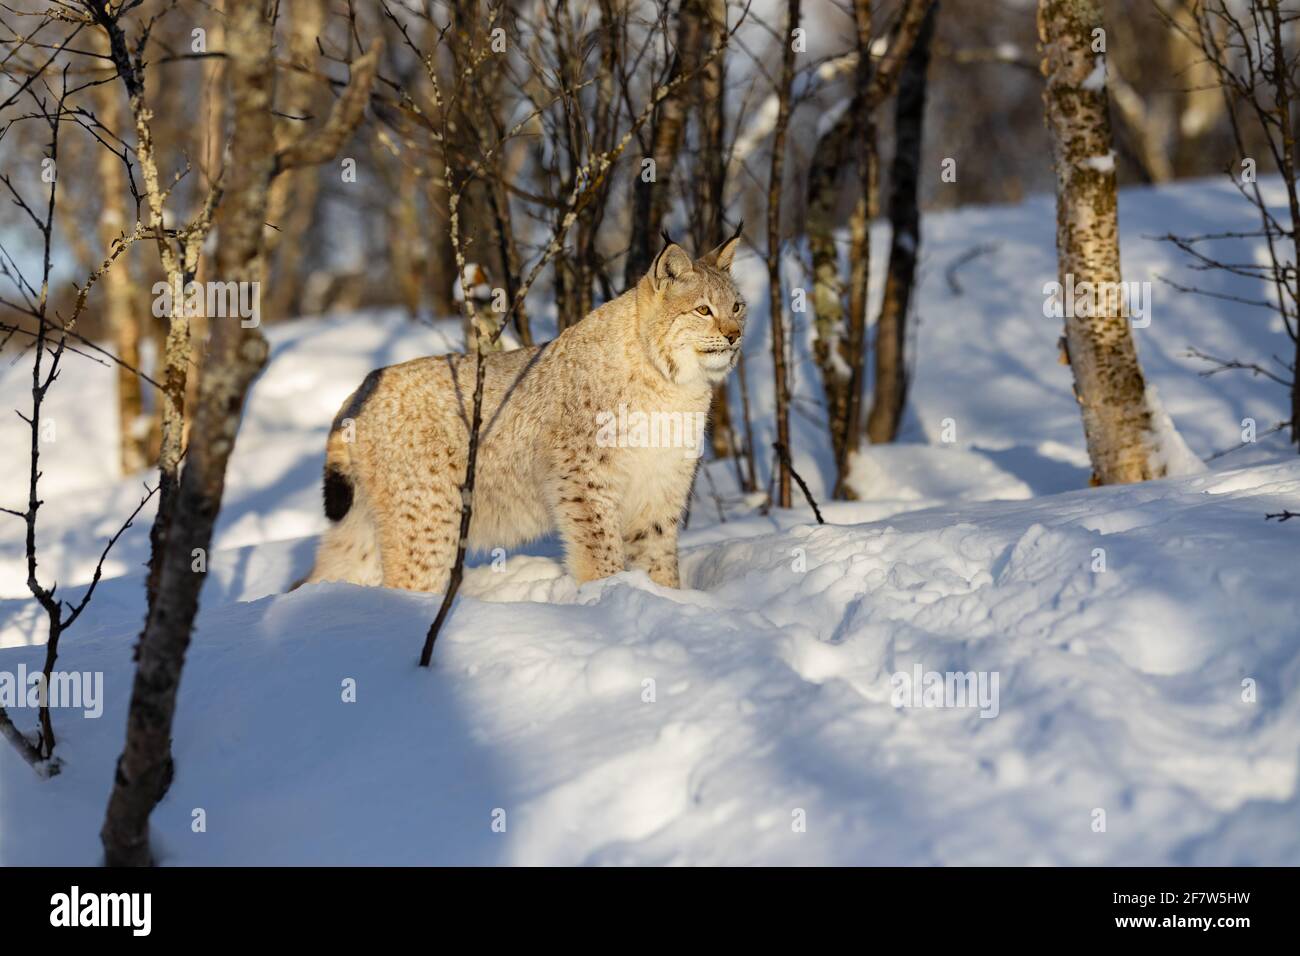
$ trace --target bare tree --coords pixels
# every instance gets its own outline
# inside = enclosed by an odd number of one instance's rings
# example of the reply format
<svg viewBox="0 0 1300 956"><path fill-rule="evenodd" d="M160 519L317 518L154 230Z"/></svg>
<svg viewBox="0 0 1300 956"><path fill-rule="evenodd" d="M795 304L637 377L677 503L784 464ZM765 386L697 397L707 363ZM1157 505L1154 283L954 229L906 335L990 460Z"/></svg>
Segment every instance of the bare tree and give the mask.
<svg viewBox="0 0 1300 956"><path fill-rule="evenodd" d="M726 137L725 58L720 55L700 69L694 100L698 142L692 223L696 249L716 248L725 239ZM745 487L730 399L729 382L722 382L715 387L711 418L712 447L716 458L735 457L740 487ZM727 9L725 0L698 0L702 22L700 42L703 48L725 45Z"/></svg>
<svg viewBox="0 0 1300 956"><path fill-rule="evenodd" d="M52 313L50 297L54 236L59 189L57 172L61 130L65 124L87 124L85 113L69 108L68 68L63 68L59 90L54 89L45 73L53 58L33 74L23 91L34 103L34 111L0 129L0 137L23 119L41 121L50 137L42 165L52 171L43 210L28 201L6 172L0 179L15 205L39 233L42 252L40 281L32 282L21 273L14 258L0 245L0 273L15 287L18 301L5 303L33 322L30 414L17 413L29 427L28 492L25 510L0 508L0 512L21 519L25 527L25 553L28 589L45 613L48 627L38 698L39 735L35 744L20 732L4 709L0 707L0 731L30 763L47 773L58 771L53 759L57 741L50 712L50 688L63 634L77 621L95 594L109 552L154 493L150 490L120 528L108 540L96 564L91 581L79 600L69 601L56 596L58 584L43 584L38 573L38 515L43 503L39 488L41 476L40 449L47 437L42 412L49 391L61 374L61 364L72 338L85 339L74 331L92 286L110 272L111 266L136 237L119 236L102 265L90 274L84 286L78 289L72 312L66 321ZM21 327L0 325L6 343ZM82 28L76 26L62 43L67 46ZM10 52L11 57L22 47L21 41Z"/></svg>
<svg viewBox="0 0 1300 956"><path fill-rule="evenodd" d="M273 227L266 230L266 253L271 281L263 314L272 319L291 316L299 309L304 277L303 266L307 245L304 241L315 219L320 186L319 170L313 165L278 176L272 184L266 219ZM288 33L287 52L290 64L277 85L275 132L277 143L284 145L294 140L316 112L321 102L322 87L312 69L317 57L318 44L326 26L327 6L325 0L281 0L280 15Z"/></svg>
<svg viewBox="0 0 1300 956"><path fill-rule="evenodd" d="M140 367L142 317L148 315L136 291L129 257L124 256L104 277L104 311L115 351L125 364L118 367L117 389L120 466L123 474L131 474L148 466L148 423L144 416L141 381L132 369ZM99 222L99 238L106 251L128 228L128 167L111 149L97 149L96 174L103 199ZM126 130L127 124L122 100L113 86L106 83L94 87L94 106L100 122L111 131ZM97 52L108 53L107 38L96 30L93 39Z"/></svg>
<svg viewBox="0 0 1300 956"><path fill-rule="evenodd" d="M671 197L671 187L675 166L685 137L688 114L695 89L683 84L674 94L663 99L651 124L651 146L649 159L653 162L653 177L637 176L634 180L631 227L629 237L629 248L624 267L623 288L630 288L646 271L653 257ZM708 47L709 37L702 0L680 0L676 12L677 28L674 58L669 78L675 78L685 73L698 71L701 54Z"/></svg>
<svg viewBox="0 0 1300 956"><path fill-rule="evenodd" d="M787 0L785 26L781 35L782 65L777 84L778 107L772 141L767 200L767 241L766 260L769 282L769 312L771 320L774 376L776 444L783 450L790 447L789 411L789 376L786 364L785 311L781 275L781 204L786 142L795 69L795 47L794 32L799 26L801 15L801 0ZM791 507L791 471L789 454L778 454L776 465L776 504L783 509Z"/></svg>
<svg viewBox="0 0 1300 956"><path fill-rule="evenodd" d="M1271 297L1229 296L1171 283L1176 288L1263 309L1277 315L1292 347L1289 358L1274 357L1272 366L1192 351L1212 366L1210 373L1235 369L1247 370L1286 386L1290 399L1290 441L1300 447L1300 271L1300 188L1297 184L1295 109L1300 102L1300 49L1286 41L1294 35L1297 13L1284 10L1278 0L1250 0L1242 7L1219 0L1196 0L1183 16L1170 16L1169 25L1196 46L1217 81L1241 165L1228 170L1241 193L1254 208L1261 224L1258 230L1191 236L1165 236L1190 256L1194 270L1216 270L1262 282L1273 291ZM1250 131L1260 138L1263 154L1280 175L1286 196L1288 221L1280 221L1263 196L1248 142ZM1262 262L1250 255L1233 262L1209 253L1207 243L1228 241L1258 243L1262 239L1266 251ZM1246 126L1253 119L1253 131Z"/></svg>
<svg viewBox="0 0 1300 956"><path fill-rule="evenodd" d="M897 436L906 400L907 387L906 322L915 279L915 270L921 239L918 197L926 91L931 42L938 6L938 2L928 8L900 75L895 107L894 137L895 151L890 173L889 215L891 226L891 241L884 293L876 327L874 358L874 396L867 422L867 436L873 443L892 442Z"/></svg>
<svg viewBox="0 0 1300 956"><path fill-rule="evenodd" d="M851 457L859 445L860 418L866 351L866 316L871 257L870 224L877 212L877 149L874 113L878 94L871 89L880 79L880 74L873 75L871 56L872 0L853 0L857 60L854 72L854 94L844 119L851 124L855 175L853 208L849 220L850 239L847 296L847 351L850 357L845 400L843 443L837 457L837 473L834 491L837 497L850 497L847 480Z"/></svg>
<svg viewBox="0 0 1300 956"><path fill-rule="evenodd" d="M1060 282L1065 289L1087 282L1095 290L1120 289L1117 189L1105 81L1104 35L1100 0L1039 0L1038 25L1043 51L1044 99L1046 118L1053 144L1057 189L1057 247ZM1151 443L1152 415L1146 399L1145 384L1124 305L1117 295L1097 295L1080 310L1065 302L1065 356L1072 369L1095 483L1108 484L1140 481L1160 476L1162 470L1154 463Z"/></svg>
<svg viewBox="0 0 1300 956"><path fill-rule="evenodd" d="M814 350L826 398L828 425L836 466L835 497L852 497L847 481L850 457L859 445L861 395L864 378L867 294L870 271L870 221L875 216L877 175L875 110L893 91L933 0L908 0L901 6L894 31L877 63L872 60L872 5L870 0L854 0L854 49L822 66L818 74L825 81L849 74L853 85L849 100L819 141L809 173L807 230L813 270ZM841 171L851 167L853 204L849 219L850 246L847 278L841 276L834 229Z"/></svg>
<svg viewBox="0 0 1300 956"><path fill-rule="evenodd" d="M853 362L862 358L852 353L845 331L844 289L834 231L840 174L849 151L852 123L840 121L834 124L820 139L809 169L806 229L813 269L813 323L815 335L813 354L819 369L826 403L827 425L838 472L846 454L849 378L847 371Z"/></svg>
<svg viewBox="0 0 1300 956"><path fill-rule="evenodd" d="M118 764L101 835L108 866L142 866L152 863L148 834L148 816L165 791L171 769L170 738L181 674L192 633L207 564L194 565L194 554L207 554L224 492L225 476L249 386L266 361L267 343L256 325L227 320L216 322L203 367L186 466L180 478L175 513L160 561L159 588L138 647L125 744ZM362 119L379 57L376 45L353 64L352 78L321 127L276 148L273 115L275 80L272 24L262 3L236 4L229 14L227 62L234 127L227 197L218 240L217 271L226 282L260 283L265 275L264 221L273 177L281 172L330 160Z"/></svg>
<svg viewBox="0 0 1300 956"><path fill-rule="evenodd" d="M185 433L185 401L189 364L191 359L190 318L182 291L195 277L203 244L211 228L221 191L220 179L213 182L200 209L182 228L168 227L167 203L172 188L164 185L157 158L153 127L153 112L145 98L145 50L154 21L147 21L134 45L129 42L121 19L129 7L112 7L104 0L82 0L90 23L102 30L108 45L108 57L125 89L136 138L134 153L144 185L144 197L137 196L137 219L142 198L148 205L148 229L154 237L166 281L171 291L163 377L161 447L159 453L159 501L151 531L151 555L147 592L150 607L157 597L161 567L160 561L174 512Z"/></svg>
<svg viewBox="0 0 1300 956"><path fill-rule="evenodd" d="M1195 175L1208 153L1205 137L1219 125L1224 112L1216 75L1198 45L1187 38L1196 32L1194 9L1200 0L1152 0L1127 11L1130 28L1148 27L1161 32L1149 39L1134 36L1114 46L1107 65L1107 82L1117 128L1117 149L1131 160L1136 172L1145 182L1162 183L1184 175Z"/></svg>
<svg viewBox="0 0 1300 956"><path fill-rule="evenodd" d="M471 162L485 167L485 174L472 181L479 199L465 208L478 215L472 234L482 247L472 253L475 261L504 288L507 299L515 300L523 261L516 242L504 150L492 148L507 139L500 101L504 78L500 72L480 69L483 57L493 53L493 44L501 42L501 34L491 36L500 26L504 5L489 6L485 16L478 11L478 0L455 0L450 7L456 40L448 45L456 74L466 78L465 95L444 106L456 119L445 127L463 165ZM527 310L522 301L512 315L521 343L528 347L533 341Z"/></svg>

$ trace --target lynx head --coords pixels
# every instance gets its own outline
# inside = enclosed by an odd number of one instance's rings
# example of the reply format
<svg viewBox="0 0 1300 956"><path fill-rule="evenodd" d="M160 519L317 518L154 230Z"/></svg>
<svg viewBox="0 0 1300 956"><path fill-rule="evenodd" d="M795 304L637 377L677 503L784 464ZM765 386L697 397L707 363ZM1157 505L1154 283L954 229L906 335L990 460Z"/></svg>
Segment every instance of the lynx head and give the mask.
<svg viewBox="0 0 1300 956"><path fill-rule="evenodd" d="M741 238L739 231L711 252L693 261L684 249L665 236L666 244L638 285L641 342L652 364L669 380L679 384L714 384L722 380L738 361L747 306L731 277L730 268Z"/></svg>

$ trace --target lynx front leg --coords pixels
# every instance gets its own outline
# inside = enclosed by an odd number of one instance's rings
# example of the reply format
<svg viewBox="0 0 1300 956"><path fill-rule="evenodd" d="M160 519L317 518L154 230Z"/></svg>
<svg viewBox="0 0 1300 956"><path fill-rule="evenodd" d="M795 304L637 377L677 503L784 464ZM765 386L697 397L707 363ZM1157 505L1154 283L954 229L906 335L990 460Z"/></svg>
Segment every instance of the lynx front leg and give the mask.
<svg viewBox="0 0 1300 956"><path fill-rule="evenodd" d="M680 587L677 546L678 520L674 515L649 522L628 533L625 538L625 544L629 567L646 571L653 581L661 586L675 588Z"/></svg>
<svg viewBox="0 0 1300 956"><path fill-rule="evenodd" d="M574 457L561 462L553 506L558 530L564 543L568 570L581 583L613 575L625 570L625 557L622 537L618 528L616 503L606 482L595 477L592 466L599 464L599 459L588 461Z"/></svg>

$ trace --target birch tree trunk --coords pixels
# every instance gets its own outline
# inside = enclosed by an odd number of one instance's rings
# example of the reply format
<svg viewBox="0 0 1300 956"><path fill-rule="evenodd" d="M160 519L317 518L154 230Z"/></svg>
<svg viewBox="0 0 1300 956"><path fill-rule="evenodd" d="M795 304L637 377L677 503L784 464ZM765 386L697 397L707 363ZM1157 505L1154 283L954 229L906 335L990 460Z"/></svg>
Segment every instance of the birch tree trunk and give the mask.
<svg viewBox="0 0 1300 956"><path fill-rule="evenodd" d="M1283 9L1278 0L1267 0L1263 20L1267 27L1271 50L1270 69L1263 70L1266 80L1270 84L1277 117L1277 137L1281 147L1273 152L1286 189L1291 228L1292 267L1289 271L1291 299L1296 302L1297 275L1294 266L1300 262L1300 196L1297 190L1297 136L1293 125L1297 60L1286 55L1286 34L1290 33L1295 14ZM1300 334L1294 338L1292 370L1290 436L1292 443L1300 444ZM1279 295L1279 306L1285 311L1285 298ZM1269 257L1278 260L1274 254Z"/></svg>
<svg viewBox="0 0 1300 956"><path fill-rule="evenodd" d="M141 383L134 369L140 369L140 328L142 317L150 314L136 302L128 250L103 277L105 318L116 353L122 363L116 368L120 467L124 476L148 467L148 422L144 420ZM127 185L124 167L119 157L110 150L100 148L97 152L97 174L103 199L99 224L99 237L106 256L114 242L128 228ZM125 132L129 123L117 86L113 83L94 86L94 106L100 122L109 129L119 133ZM109 47L106 36L96 30L93 36L96 51L107 55Z"/></svg>
<svg viewBox="0 0 1300 956"><path fill-rule="evenodd" d="M783 509L791 506L791 478L789 444L789 384L785 353L785 312L780 270L782 185L786 142L795 65L795 57L793 33L800 23L801 11L800 0L788 0L785 29L781 36L783 45L782 69L778 82L778 111L773 135L767 204L767 267L769 275L769 301L774 369L775 415L776 442L784 452L777 451L776 504Z"/></svg>
<svg viewBox="0 0 1300 956"><path fill-rule="evenodd" d="M421 185L415 169L409 161L399 161L393 173L397 181L397 188L387 207L388 251L391 262L390 268L395 281L398 296L409 317L413 319L418 317L426 283L427 259L423 237L425 226L420 221L421 210L416 198Z"/></svg>
<svg viewBox="0 0 1300 956"><path fill-rule="evenodd" d="M860 444L863 377L865 362L866 313L869 285L871 248L870 239L870 223L877 213L877 165L874 111L877 101L870 91L875 80L870 56L872 9L871 0L853 0L858 59L855 74L855 91L850 110L853 125L854 153L857 181L856 197L849 224L850 243L848 295L848 353L854 357L849 370L844 441L838 465L834 496L841 498L854 498L847 485L850 457Z"/></svg>
<svg viewBox="0 0 1300 956"><path fill-rule="evenodd" d="M468 169L471 163L489 157L484 175L472 178L459 206L462 233L466 238L472 261L484 268L493 286L505 289L507 300L514 303L524 265L514 237L513 218L501 144L506 137L500 105L503 71L483 63L491 48L487 27L492 23L479 8L479 0L456 0L448 6L454 30L449 48L456 74L465 84L452 109L452 120L448 126L456 153ZM516 329L524 347L533 345L530 323L524 304L520 301L514 311ZM573 308L584 309L581 300ZM574 321L586 315L585 308ZM590 302L589 285L586 302Z"/></svg>
<svg viewBox="0 0 1300 956"><path fill-rule="evenodd" d="M834 235L839 176L846 158L853 125L844 117L820 138L809 169L806 226L813 271L813 320L814 332L813 355L820 372L827 409L828 427L837 468L844 461L848 412L849 370L856 358L849 351L845 329L844 285L840 272L839 255Z"/></svg>
<svg viewBox="0 0 1300 956"><path fill-rule="evenodd" d="M818 141L809 175L807 230L813 267L814 349L826 399L828 424L837 470L834 494L838 499L854 497L847 483L850 456L860 442L861 394L866 353L865 340L867 295L870 270L870 222L877 212L877 171L874 111L892 92L933 0L907 0L900 9L895 30L883 54L873 63L871 48L872 3L868 0L854 0L855 50L822 68L830 78L852 68L854 85L848 107ZM851 163L855 179L854 204L849 221L850 247L848 281L841 277L834 232L839 175Z"/></svg>
<svg viewBox="0 0 1300 956"><path fill-rule="evenodd" d="M900 75L895 111L895 149L890 178L891 243L884 295L876 327L874 358L875 372L873 401L867 423L867 436L872 443L893 442L897 436L906 399L906 320L911 297L920 242L920 221L917 190L920 175L927 74L938 3L928 9L917 37L909 52Z"/></svg>
<svg viewBox="0 0 1300 956"><path fill-rule="evenodd" d="M208 189L220 179L224 155L226 135L226 110L225 61L223 56L213 56L202 60L203 92L203 113L202 168ZM202 369L209 333L208 316L199 313L190 318L190 369ZM209 51L224 51L226 42L223 0L211 0L207 45ZM199 256L194 280L204 286L214 265L211 254ZM186 378L185 408L192 409L198 399L198 375L192 374Z"/></svg>
<svg viewBox="0 0 1300 956"><path fill-rule="evenodd" d="M153 607L161 572L160 561L174 509L184 440L186 384L190 357L190 319L186 311L183 295L174 294L194 278L198 251L198 236L192 244L183 239L173 246L167 235L166 196L157 164L152 126L153 112L146 100L143 62L133 54L125 32L118 22L123 8L113 10L106 0L86 0L87 8L107 39L110 57L125 88L136 137L135 155L148 207L147 225L155 238L165 279L172 291L165 343L162 350L161 431L158 456L159 476L159 501L150 534L151 552L146 588L148 607Z"/></svg>
<svg viewBox="0 0 1300 956"><path fill-rule="evenodd" d="M1118 235L1117 190L1105 78L1104 53L1094 51L1102 26L1102 0L1040 0L1038 11L1046 121L1052 139L1057 185L1057 248L1060 283L1116 284L1121 281ZM1115 308L1114 296L1094 296L1090 308L1078 309L1064 302L1066 352L1074 377L1095 484L1127 483L1159 477L1153 465L1150 443L1151 415L1145 399L1145 384L1124 307Z"/></svg>
<svg viewBox="0 0 1300 956"><path fill-rule="evenodd" d="M725 50L702 66L697 79L698 93L695 99L699 139L699 174L696 179L698 221L695 246L701 250L716 248L727 237L724 233L724 194L726 182ZM701 54L712 48L723 50L727 39L727 6L725 0L697 0L703 22L699 40Z"/></svg>
<svg viewBox="0 0 1300 956"><path fill-rule="evenodd" d="M148 836L148 818L162 794L170 762L170 737L179 683L206 570L195 570L193 554L207 554L224 489L224 478L249 384L265 362L268 347L258 328L244 328L238 317L216 318L203 372L187 463L180 479L175 514L160 562L160 585L138 648L125 747L120 758L101 836L108 866L145 866L152 862ZM274 82L272 27L261 3L235 3L229 16L227 61L235 125L225 213L220 229L217 268L221 281L260 282L263 274L263 226L270 183L276 160L271 110Z"/></svg>
<svg viewBox="0 0 1300 956"><path fill-rule="evenodd" d="M460 313L453 293L457 279L454 251L450 240L449 197L440 150L432 150L425 187L427 207L430 211L430 221L427 225L428 245L427 271L432 315L437 318L454 317Z"/></svg>
<svg viewBox="0 0 1300 956"><path fill-rule="evenodd" d="M224 158L226 120L225 59L219 55L203 60L203 98L204 110L203 171L209 186L216 180ZM225 27L224 0L211 0L209 5L212 15L207 37L209 50L224 51L226 42Z"/></svg>
<svg viewBox="0 0 1300 956"><path fill-rule="evenodd" d="M454 249L450 237L450 195L448 187L448 172L444 166L444 149L433 148L428 151L429 163L426 179L426 199L431 221L426 224L426 234L428 238L428 262L427 266L432 314L435 318L453 318L460 314L454 291L458 278ZM438 43L437 31L432 21L424 31L422 39L425 49L435 49ZM430 86L426 76L418 81L419 89L427 95Z"/></svg>
<svg viewBox="0 0 1300 956"><path fill-rule="evenodd" d="M700 250L715 248L724 241L724 196L726 181L725 140L726 130L724 53L719 53L714 59L701 67L697 81L696 110L699 150L695 195L695 246ZM729 397L729 381L722 381L714 389L711 437L715 458L730 457L736 450L735 428ZM699 37L701 55L710 48L722 49L727 39L726 0L697 0L702 21Z"/></svg>
<svg viewBox="0 0 1300 956"><path fill-rule="evenodd" d="M1204 55L1200 47L1188 38L1197 32L1197 19L1192 7L1177 0L1162 0L1159 5L1164 14L1181 27L1166 30L1171 76L1178 78L1176 130L1173 151L1173 176L1198 175L1205 145L1204 137L1218 126L1227 110L1215 67Z"/></svg>
<svg viewBox="0 0 1300 956"><path fill-rule="evenodd" d="M302 271L307 245L303 240L313 225L320 188L320 169L310 166L278 176L271 186L266 220L277 228L266 228L265 253L271 265L269 291L261 314L274 319L293 317L299 311L303 282ZM281 146L300 135L311 121L303 118L315 115L321 102L319 80L310 73L291 68L284 73L277 112L285 115L275 121L277 142ZM325 32L327 11L324 0L281 0L281 17L287 20L289 58L295 66L310 70L318 58L318 38Z"/></svg>

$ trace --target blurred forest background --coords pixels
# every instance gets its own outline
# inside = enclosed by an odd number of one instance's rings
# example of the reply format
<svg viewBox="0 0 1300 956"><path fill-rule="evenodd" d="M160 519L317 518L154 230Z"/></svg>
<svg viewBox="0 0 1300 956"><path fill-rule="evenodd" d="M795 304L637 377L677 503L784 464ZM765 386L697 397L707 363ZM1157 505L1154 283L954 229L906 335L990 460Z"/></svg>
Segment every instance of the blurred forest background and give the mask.
<svg viewBox="0 0 1300 956"><path fill-rule="evenodd" d="M399 306L415 321L456 314L456 273L449 236L447 182L437 141L443 121L463 170L487 156L460 205L466 254L489 286L513 289L548 244L583 165L632 130L631 140L578 212L561 249L538 275L523 312L537 312L543 339L635 280L663 229L703 246L745 220L747 241L762 254L774 101L782 56L783 4L723 0L480 2L419 3L414 0L281 0L275 6L276 136L319 125L348 79L348 63L377 37L385 41L367 114L333 162L290 170L275 180L267 213L267 274L260 306L263 322L356 307ZM921 211L1009 201L1054 188L1033 0L943 0L934 22L924 113L925 171L917 185ZM1221 174L1237 154L1214 73L1192 41L1168 22L1192 16L1183 0L1106 0L1109 89L1120 185ZM145 0L125 4L129 33L149 25L142 72L161 175L173 185L165 218L178 223L198 209L222 162L229 126L223 58L228 0ZM97 268L139 209L121 162L102 147L132 141L126 95L108 76L102 37L86 31L68 46L69 105L87 116L61 136L52 308L67 316L81 281ZM810 183L835 117L850 111L858 37L852 3L812 0L801 10L806 49L795 58L779 227L784 238L806 235L809 215L829 215L834 229L848 224L860 189L837 168L829 210L810 209ZM112 343L127 363L150 372L159 364L167 319L153 317L151 286L164 275L154 250L136 242L92 294L78 324L86 337ZM11 0L0 9L1 97L20 109L15 93L77 27L54 20L30 44L20 42L55 4ZM49 132L40 124L8 122L0 143L0 167L24 195L39 187ZM895 110L891 101L873 106L871 213L881 215L894 186ZM29 267L39 256L38 236L20 231L21 211L5 202L0 236L13 263ZM657 86L691 69L728 28L736 31L725 50L636 125ZM876 2L867 44L878 58L897 29L899 3ZM157 453L157 415L126 463L134 468ZM640 187L643 156L659 160L655 189ZM424 57L443 79L445 103L435 103ZM954 181L940 180L943 159L956 161ZM0 305L0 321L23 323L23 316ZM201 321L193 330L197 354L205 340ZM157 411L147 388L137 400Z"/></svg>

